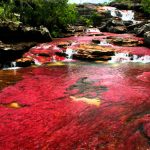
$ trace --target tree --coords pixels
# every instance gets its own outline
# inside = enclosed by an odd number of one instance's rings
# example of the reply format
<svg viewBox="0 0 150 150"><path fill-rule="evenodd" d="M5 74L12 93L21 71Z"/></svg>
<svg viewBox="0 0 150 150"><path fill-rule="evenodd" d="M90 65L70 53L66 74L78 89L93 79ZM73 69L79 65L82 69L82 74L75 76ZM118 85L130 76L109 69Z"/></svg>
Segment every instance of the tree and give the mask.
<svg viewBox="0 0 150 150"><path fill-rule="evenodd" d="M6 0L2 0L1 2L0 0L0 4L2 7L1 11L2 11L4 7L5 13L4 17L7 18L11 19L11 17L9 17L14 15L12 14L19 14L20 16L20 20L23 24L27 25L38 26L43 25L49 28L50 30L51 31L60 29L64 29L67 25L68 24L73 24L76 20L77 13L75 4L68 4L68 0Z"/></svg>

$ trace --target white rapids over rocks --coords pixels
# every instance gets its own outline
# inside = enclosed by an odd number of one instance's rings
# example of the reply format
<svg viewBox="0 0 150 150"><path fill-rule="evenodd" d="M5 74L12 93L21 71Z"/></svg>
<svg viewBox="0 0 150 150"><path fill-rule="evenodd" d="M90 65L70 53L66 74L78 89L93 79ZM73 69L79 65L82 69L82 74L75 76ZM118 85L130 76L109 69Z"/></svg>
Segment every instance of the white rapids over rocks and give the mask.
<svg viewBox="0 0 150 150"><path fill-rule="evenodd" d="M110 61L108 62L111 63L122 63L131 62L146 63L150 63L150 56L149 55L141 56L142 57L135 55L131 55L131 56L127 53L115 53L114 57L113 55Z"/></svg>

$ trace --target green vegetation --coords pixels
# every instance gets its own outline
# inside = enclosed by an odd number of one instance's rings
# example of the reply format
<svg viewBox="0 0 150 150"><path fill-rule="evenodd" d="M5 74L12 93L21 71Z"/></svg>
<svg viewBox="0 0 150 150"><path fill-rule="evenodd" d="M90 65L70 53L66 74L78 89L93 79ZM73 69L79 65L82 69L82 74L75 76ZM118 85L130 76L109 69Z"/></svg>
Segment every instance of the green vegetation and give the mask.
<svg viewBox="0 0 150 150"><path fill-rule="evenodd" d="M142 0L141 3L144 10L146 12L150 14L150 0Z"/></svg>
<svg viewBox="0 0 150 150"><path fill-rule="evenodd" d="M82 24L88 27L92 26L96 26L99 25L99 24L101 21L103 17L99 14L95 12L92 12L91 15L86 17L87 16L80 16L79 19Z"/></svg>
<svg viewBox="0 0 150 150"><path fill-rule="evenodd" d="M47 27L50 31L54 33L54 35L57 35L57 33L66 28L67 24L73 24L76 20L77 15L76 6L75 4L68 4L68 0L4 0L0 1L0 17L3 19L9 19L15 21L19 21L26 25L37 26L38 26L42 25Z"/></svg>
<svg viewBox="0 0 150 150"><path fill-rule="evenodd" d="M93 25L93 20L92 22L91 18L80 16L79 19L80 22L85 26L89 27Z"/></svg>

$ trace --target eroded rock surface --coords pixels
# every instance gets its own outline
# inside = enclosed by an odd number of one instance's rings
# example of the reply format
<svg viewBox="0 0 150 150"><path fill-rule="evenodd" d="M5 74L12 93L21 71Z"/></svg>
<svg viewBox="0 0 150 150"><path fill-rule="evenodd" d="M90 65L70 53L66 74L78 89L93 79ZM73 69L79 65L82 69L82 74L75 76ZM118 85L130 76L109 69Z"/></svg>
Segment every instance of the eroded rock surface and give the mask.
<svg viewBox="0 0 150 150"><path fill-rule="evenodd" d="M73 55L73 56L78 59L89 60L107 60L111 59L111 56L114 55L114 49L110 47L105 47L92 44L83 44L79 45L78 47L76 47L75 51L78 52Z"/></svg>

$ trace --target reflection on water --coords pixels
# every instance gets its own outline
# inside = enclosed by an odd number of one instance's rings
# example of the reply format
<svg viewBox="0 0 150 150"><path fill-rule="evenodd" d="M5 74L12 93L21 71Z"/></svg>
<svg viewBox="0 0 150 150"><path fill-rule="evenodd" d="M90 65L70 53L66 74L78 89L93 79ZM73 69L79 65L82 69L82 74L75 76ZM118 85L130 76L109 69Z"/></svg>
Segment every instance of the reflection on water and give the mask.
<svg viewBox="0 0 150 150"><path fill-rule="evenodd" d="M0 90L3 89L3 88L16 83L17 81L21 80L21 74L17 71L19 70L0 70Z"/></svg>

